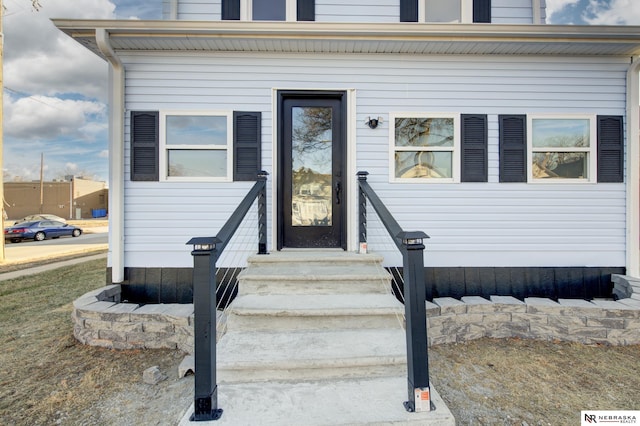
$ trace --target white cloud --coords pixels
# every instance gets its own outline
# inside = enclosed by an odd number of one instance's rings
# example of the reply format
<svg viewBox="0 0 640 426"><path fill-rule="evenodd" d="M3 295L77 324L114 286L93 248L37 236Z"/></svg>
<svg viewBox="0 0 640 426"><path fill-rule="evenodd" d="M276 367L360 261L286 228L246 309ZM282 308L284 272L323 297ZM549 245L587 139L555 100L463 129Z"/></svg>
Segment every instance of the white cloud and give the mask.
<svg viewBox="0 0 640 426"><path fill-rule="evenodd" d="M550 16L558 12L568 6L576 5L580 0L546 0L546 8L547 16L551 17Z"/></svg>
<svg viewBox="0 0 640 426"><path fill-rule="evenodd" d="M91 98L106 99L107 63L90 52L57 29L50 20L53 17L105 19L114 17L115 4L108 0L47 0L39 11L35 12L28 7L30 3L24 0L8 0L6 4L7 10L4 20L5 43L4 56L4 85L14 91L52 95L60 93L78 93Z"/></svg>
<svg viewBox="0 0 640 426"><path fill-rule="evenodd" d="M98 155L99 158L108 158L109 156L109 151L107 150L102 150Z"/></svg>
<svg viewBox="0 0 640 426"><path fill-rule="evenodd" d="M97 102L78 100L64 100L57 98L42 96L33 96L16 99L6 96L4 127L5 135L23 140L55 139L61 136L88 141L93 141L97 133L104 130L104 125L90 123L89 118L102 117L104 121L107 105Z"/></svg>
<svg viewBox="0 0 640 426"><path fill-rule="evenodd" d="M595 25L636 25L640 24L640 1L636 0L613 0L604 3L597 0L590 0L586 10L584 19L588 24Z"/></svg>

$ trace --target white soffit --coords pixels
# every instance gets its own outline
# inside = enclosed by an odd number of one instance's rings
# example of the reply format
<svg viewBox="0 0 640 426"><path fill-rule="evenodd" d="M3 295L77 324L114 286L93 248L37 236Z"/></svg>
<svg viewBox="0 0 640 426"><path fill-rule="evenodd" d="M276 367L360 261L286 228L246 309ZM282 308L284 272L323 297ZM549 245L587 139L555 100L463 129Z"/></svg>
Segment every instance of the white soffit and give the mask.
<svg viewBox="0 0 640 426"><path fill-rule="evenodd" d="M403 54L546 55L617 56L640 56L640 26L579 26L477 24L359 23L206 21L65 20L55 19L54 25L100 56L95 39L96 29L104 29L109 33L112 46L116 51L222 51L255 52L332 53Z"/></svg>

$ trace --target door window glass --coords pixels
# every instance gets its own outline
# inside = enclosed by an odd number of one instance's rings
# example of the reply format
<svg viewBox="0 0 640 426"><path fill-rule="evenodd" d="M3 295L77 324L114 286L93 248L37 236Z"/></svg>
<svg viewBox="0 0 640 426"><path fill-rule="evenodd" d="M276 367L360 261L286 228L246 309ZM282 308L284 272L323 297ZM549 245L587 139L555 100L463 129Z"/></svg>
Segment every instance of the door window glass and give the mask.
<svg viewBox="0 0 640 426"><path fill-rule="evenodd" d="M326 107L292 107L292 226L332 226L332 108Z"/></svg>

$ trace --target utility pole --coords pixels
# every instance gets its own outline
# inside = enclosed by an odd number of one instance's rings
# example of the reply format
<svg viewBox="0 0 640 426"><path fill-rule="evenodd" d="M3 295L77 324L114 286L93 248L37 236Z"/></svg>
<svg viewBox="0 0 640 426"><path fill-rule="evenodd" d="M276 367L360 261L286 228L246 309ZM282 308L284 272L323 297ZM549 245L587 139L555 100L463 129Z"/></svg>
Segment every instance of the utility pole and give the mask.
<svg viewBox="0 0 640 426"><path fill-rule="evenodd" d="M44 153L41 153L40 175L40 204L39 213L44 213L43 209L44 199L43 194L44 196L44 176L43 172L44 168Z"/></svg>
<svg viewBox="0 0 640 426"><path fill-rule="evenodd" d="M2 25L4 14L3 0L0 0L0 170L4 172L3 153L3 93L4 89L3 72L4 40L3 25ZM3 231L4 229L4 210L5 206L4 199L4 176L2 172L0 175L0 200L2 215ZM0 262L5 261L5 242L3 237L0 246Z"/></svg>

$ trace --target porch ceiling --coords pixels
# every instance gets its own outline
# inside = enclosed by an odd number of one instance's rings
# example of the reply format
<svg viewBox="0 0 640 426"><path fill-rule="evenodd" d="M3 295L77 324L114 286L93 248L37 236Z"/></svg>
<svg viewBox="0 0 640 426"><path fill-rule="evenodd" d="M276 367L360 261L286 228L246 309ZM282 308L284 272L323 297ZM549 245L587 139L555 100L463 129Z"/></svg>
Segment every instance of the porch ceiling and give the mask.
<svg viewBox="0 0 640 426"><path fill-rule="evenodd" d="M58 28L101 57L96 41L96 30L104 29L109 33L112 46L116 51L228 51L251 52L333 53L417 54L536 55L623 56L640 55L640 26L578 26L481 24L353 23L286 22L206 21L79 20L53 19Z"/></svg>

